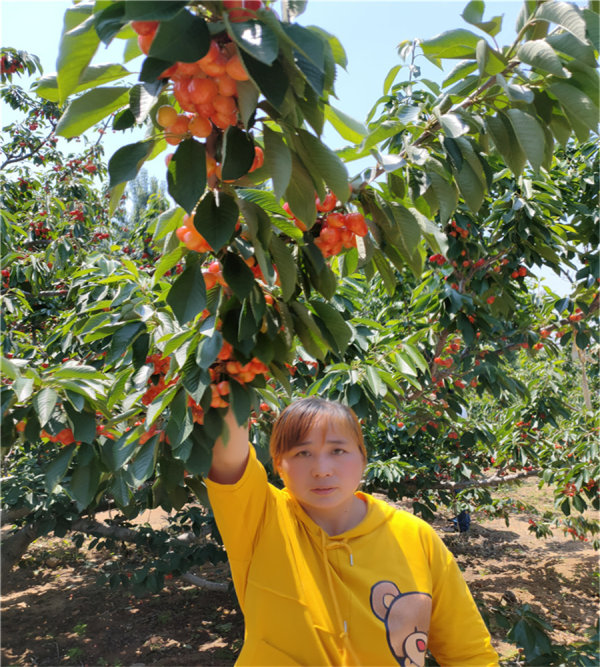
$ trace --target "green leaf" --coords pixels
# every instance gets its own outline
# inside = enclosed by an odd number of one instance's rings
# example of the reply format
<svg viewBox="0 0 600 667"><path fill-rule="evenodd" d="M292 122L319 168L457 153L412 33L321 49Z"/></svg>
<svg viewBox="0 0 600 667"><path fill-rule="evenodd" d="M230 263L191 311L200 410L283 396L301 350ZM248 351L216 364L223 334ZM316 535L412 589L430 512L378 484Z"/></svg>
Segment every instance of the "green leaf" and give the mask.
<svg viewBox="0 0 600 667"><path fill-rule="evenodd" d="M486 118L485 122L486 128L491 137L496 149L504 159L507 165L514 175L518 177L522 173L526 159L525 155L518 142L512 126L505 114L499 113L495 116Z"/></svg>
<svg viewBox="0 0 600 667"><path fill-rule="evenodd" d="M258 101L260 94L258 89L252 81L248 80L249 81L237 81L237 99L240 118L244 126L248 128L250 122L256 110Z"/></svg>
<svg viewBox="0 0 600 667"><path fill-rule="evenodd" d="M366 369L366 377L367 383L369 387L373 393L375 397L384 397L387 393L387 387L381 378L377 369L373 366L367 365L365 371Z"/></svg>
<svg viewBox="0 0 600 667"><path fill-rule="evenodd" d="M223 335L218 331L214 331L213 335L204 339L199 347L199 356L197 352L196 358L198 363L201 368L209 368L216 359L223 346Z"/></svg>
<svg viewBox="0 0 600 667"><path fill-rule="evenodd" d="M229 241L234 231L239 215L239 209L235 199L231 196L221 191L214 192L210 189L198 204L194 219L194 225L199 232L206 240L216 253Z"/></svg>
<svg viewBox="0 0 600 667"><path fill-rule="evenodd" d="M244 51L249 54L257 61L266 65L270 65L274 62L278 55L279 49L279 43L276 33L266 24L254 19L237 23L229 21L228 17L224 17L228 32L236 44Z"/></svg>
<svg viewBox="0 0 600 667"><path fill-rule="evenodd" d="M155 82L172 63L166 60L149 57L147 57L143 62L141 70L138 78L141 81L150 83Z"/></svg>
<svg viewBox="0 0 600 667"><path fill-rule="evenodd" d="M128 468L132 481L134 487L138 487L150 477L155 467L155 459L157 452L158 437L153 435L141 448L133 461L129 464Z"/></svg>
<svg viewBox="0 0 600 667"><path fill-rule="evenodd" d="M531 166L535 172L539 172L539 169L543 162L544 158L545 136L542 128L534 117L519 109L512 108L506 111L510 120L517 138Z"/></svg>
<svg viewBox="0 0 600 667"><path fill-rule="evenodd" d="M41 427L45 426L51 417L58 399L58 393L50 387L45 387L33 397L33 405L38 416L39 422Z"/></svg>
<svg viewBox="0 0 600 667"><path fill-rule="evenodd" d="M523 62L539 70L545 71L560 77L566 77L570 76L568 70L564 69L558 56L552 47L544 40L533 40L524 43L519 46L517 53L517 57Z"/></svg>
<svg viewBox="0 0 600 667"><path fill-rule="evenodd" d="M191 138L183 141L179 144L169 164L167 175L168 191L172 198L190 215L206 188L206 160L205 145Z"/></svg>
<svg viewBox="0 0 600 667"><path fill-rule="evenodd" d="M412 259L418 247L421 237L420 227L418 221L410 211L400 204L392 203L386 212L391 212L393 222L395 223L393 228L394 236L393 238L406 261L411 265Z"/></svg>
<svg viewBox="0 0 600 667"><path fill-rule="evenodd" d="M126 475L125 471L118 470L112 479L109 486L109 493L113 498L118 507L125 509L130 503L132 495L126 480Z"/></svg>
<svg viewBox="0 0 600 667"><path fill-rule="evenodd" d="M96 12L94 17L95 23L95 29L100 39L104 44L108 45L112 40L121 30L123 26L127 24L128 20L125 14L125 3L121 1L117 2L112 2L106 7L100 11Z"/></svg>
<svg viewBox="0 0 600 667"><path fill-rule="evenodd" d="M295 294L297 279L297 267L291 252L287 246L278 236L274 234L271 239L269 248L278 273L281 284L282 295L283 301L287 301Z"/></svg>
<svg viewBox="0 0 600 667"><path fill-rule="evenodd" d="M404 66L402 64L398 64L391 68L391 69L386 76L384 81L383 88L383 95L387 95L391 86L397 75L401 70Z"/></svg>
<svg viewBox="0 0 600 667"><path fill-rule="evenodd" d="M464 29L457 29L444 32L428 40L421 41L421 47L425 56L431 61L439 66L440 59L453 59L474 57L477 44L480 38L471 31Z"/></svg>
<svg viewBox="0 0 600 667"><path fill-rule="evenodd" d="M308 0L282 0L282 12L283 20L287 21L291 21L296 18L304 12L308 3Z"/></svg>
<svg viewBox="0 0 600 667"><path fill-rule="evenodd" d="M29 399L34 389L34 382L33 378L18 377L14 382L12 386L14 392L18 402L22 403Z"/></svg>
<svg viewBox="0 0 600 667"><path fill-rule="evenodd" d="M294 328L301 341L303 346L310 355L321 360L324 359L327 347L323 339L319 328L305 305L295 301L290 304L294 315Z"/></svg>
<svg viewBox="0 0 600 667"><path fill-rule="evenodd" d="M596 51L600 51L600 23L597 12L587 8L582 10L582 15L586 23L587 32L587 36Z"/></svg>
<svg viewBox="0 0 600 667"><path fill-rule="evenodd" d="M280 110L283 104L289 84L289 78L282 66L278 61L274 61L271 65L266 65L252 57L244 51L240 51L240 57L248 73L252 80L270 103L277 109Z"/></svg>
<svg viewBox="0 0 600 667"><path fill-rule="evenodd" d="M587 139L589 133L585 129L581 128L581 124L590 131L597 132L598 127L599 109L588 96L580 90L571 84L560 82L556 82L549 87L549 91L557 98L562 107L578 138L581 140Z"/></svg>
<svg viewBox="0 0 600 667"><path fill-rule="evenodd" d="M207 54L210 46L211 37L206 23L202 16L193 14L186 9L183 9L170 19L161 21L148 53L150 57L171 62L195 62Z"/></svg>
<svg viewBox="0 0 600 667"><path fill-rule="evenodd" d="M167 21L172 18L184 7L188 4L187 0L126 0L125 5L125 11L126 15L129 20L160 21Z"/></svg>
<svg viewBox="0 0 600 667"><path fill-rule="evenodd" d="M487 75L492 76L500 73L506 68L507 64L501 54L490 47L486 40L482 39L478 43L476 49L476 57L479 69L482 76Z"/></svg>
<svg viewBox="0 0 600 667"><path fill-rule="evenodd" d="M367 128L362 124L331 105L327 104L325 107L325 116L341 137L353 143L359 143L367 136L368 132Z"/></svg>
<svg viewBox="0 0 600 667"><path fill-rule="evenodd" d="M287 215L273 194L274 193L264 190L258 190L247 188L245 188L238 191L238 196L257 205L265 211L272 214L283 216ZM298 233L295 238L300 238L302 233Z"/></svg>
<svg viewBox="0 0 600 667"><path fill-rule="evenodd" d="M153 83L142 83L134 85L130 90L129 95L129 109L134 119L135 123L142 123L148 116L150 111L159 99L159 95L163 86L161 82L155 82Z"/></svg>
<svg viewBox="0 0 600 667"><path fill-rule="evenodd" d="M76 466L71 478L69 486L70 491L77 504L79 509L83 509L89 506L97 492L101 474L100 468L96 459L93 459L89 464Z"/></svg>
<svg viewBox="0 0 600 667"><path fill-rule="evenodd" d="M226 181L231 180L236 180L248 173L255 157L254 144L251 137L244 131L236 126L230 126L226 131L224 135L223 144L222 178Z"/></svg>
<svg viewBox="0 0 600 667"><path fill-rule="evenodd" d="M238 254L227 252L223 260L223 276L226 282L240 301L243 301L250 293L254 285L254 276L251 270Z"/></svg>
<svg viewBox="0 0 600 667"><path fill-rule="evenodd" d="M202 272L202 268L199 262L195 262L184 270L173 284L167 296L166 300L172 309L179 323L183 325L192 320L206 308L206 288Z"/></svg>
<svg viewBox="0 0 600 667"><path fill-rule="evenodd" d="M146 330L145 324L141 322L129 322L114 332L111 338L111 346L108 354L106 358L106 363L109 364L115 363L119 358L123 356L128 348L139 334Z"/></svg>
<svg viewBox="0 0 600 667"><path fill-rule="evenodd" d="M188 399L187 394L182 387L176 394L170 405L170 417L167 425L166 432L170 445L174 450L186 440L193 430L194 425L188 405Z"/></svg>
<svg viewBox="0 0 600 667"><path fill-rule="evenodd" d="M453 183L448 181L435 171L426 171L439 204L440 224L446 224L454 212L458 202L458 198L456 189Z"/></svg>
<svg viewBox="0 0 600 667"><path fill-rule="evenodd" d="M138 446L138 440L134 438L129 441L130 434L126 433L117 440L107 439L101 448L101 456L103 462L111 472L116 472L124 466L134 453Z"/></svg>
<svg viewBox="0 0 600 667"><path fill-rule="evenodd" d="M0 369L2 374L6 376L12 380L15 380L20 377L19 367L14 363L8 359L4 357L0 357Z"/></svg>
<svg viewBox="0 0 600 667"><path fill-rule="evenodd" d="M295 154L292 159L292 176L285 193L285 197L294 216L300 220L309 228L312 226L316 218L315 189L315 185L311 177Z"/></svg>
<svg viewBox="0 0 600 667"><path fill-rule="evenodd" d="M83 72L80 78L77 86L71 93L76 94L112 81L123 78L131 73L122 64L104 64L102 65L90 65ZM59 101L58 82L56 74L51 74L42 77L31 85L37 95L47 100L58 103Z"/></svg>
<svg viewBox="0 0 600 667"><path fill-rule="evenodd" d="M335 345L336 351L342 354L345 352L352 337L352 331L350 327L339 312L339 311L330 305L321 301L311 300L310 304L324 324L326 329L329 333Z"/></svg>
<svg viewBox="0 0 600 667"><path fill-rule="evenodd" d="M336 154L328 148L316 137L304 130L298 129L298 136L304 148L309 154L321 177L341 202L346 202L349 195L348 174L345 166Z"/></svg>
<svg viewBox="0 0 600 667"><path fill-rule="evenodd" d="M95 413L84 410L75 410L67 401L64 406L73 428L74 439L78 442L93 443L96 437L96 418Z"/></svg>
<svg viewBox="0 0 600 667"><path fill-rule="evenodd" d="M394 271L389 262L381 251L378 248L373 254L373 260L380 276L383 281L384 286L388 294L392 296L396 290L397 284L396 278Z"/></svg>
<svg viewBox="0 0 600 667"><path fill-rule="evenodd" d="M174 385L161 392L158 397L154 399L147 409L146 414L146 428L149 428L164 412L176 395L178 390L178 386Z"/></svg>
<svg viewBox="0 0 600 667"><path fill-rule="evenodd" d="M251 411L252 405L251 394L245 386L241 385L233 379L229 380L231 402L233 411L235 415L237 423L241 425L247 421Z"/></svg>
<svg viewBox="0 0 600 667"><path fill-rule="evenodd" d="M586 26L585 21L576 8L565 2L546 2L539 5L535 14L535 19L540 20L545 20L558 25L574 35L578 39L584 43L586 40Z"/></svg>
<svg viewBox="0 0 600 667"><path fill-rule="evenodd" d="M458 81L462 81L466 76L477 69L477 63L472 60L466 60L457 64L443 81L442 86L444 88Z"/></svg>
<svg viewBox="0 0 600 667"><path fill-rule="evenodd" d="M460 168L456 173L456 179L460 192L466 203L473 212L477 212L481 206L483 202L485 192L484 185L482 181L469 163L465 160Z"/></svg>
<svg viewBox="0 0 600 667"><path fill-rule="evenodd" d="M117 150L110 159L108 164L109 180L109 187L111 189L120 184L125 183L135 178L145 160L148 158L153 148L153 141L142 141L134 144L130 144L122 147Z"/></svg>
<svg viewBox="0 0 600 667"><path fill-rule="evenodd" d="M44 475L45 486L49 493L52 493L60 481L62 480L66 473L77 448L76 444L71 444L61 450L57 457L49 463Z"/></svg>
<svg viewBox="0 0 600 667"><path fill-rule="evenodd" d="M319 96L323 94L325 82L325 45L323 39L319 35L308 28L295 24L289 25L283 24L283 29L286 35L291 41L296 48L293 54L294 61L296 65L302 72L305 76L307 81L315 93Z"/></svg>
<svg viewBox="0 0 600 667"><path fill-rule="evenodd" d="M57 61L57 77L59 97L59 103L63 104L69 95L73 93L78 86L82 73L89 64L100 42L94 23L95 19L92 13L92 7L88 4L82 4L67 9L64 16L64 25L60 43Z"/></svg>
<svg viewBox="0 0 600 667"><path fill-rule="evenodd" d="M160 260L156 266L152 280L152 285L155 286L163 275L177 265L184 255L184 249L180 246L178 246L166 255L161 256Z"/></svg>
<svg viewBox="0 0 600 667"><path fill-rule="evenodd" d="M56 128L56 133L67 138L78 136L111 113L127 104L129 99L129 87L99 87L91 90L71 102L61 117Z"/></svg>
<svg viewBox="0 0 600 667"><path fill-rule="evenodd" d="M273 191L277 199L281 199L284 195L290 181L292 170L292 158L291 153L280 133L272 131L266 124L263 129L264 147L264 157L267 168L271 176L273 184Z"/></svg>
<svg viewBox="0 0 600 667"><path fill-rule="evenodd" d="M439 121L443 131L448 137L456 138L469 132L469 126L459 115L452 113L448 113L439 116Z"/></svg>
<svg viewBox="0 0 600 667"><path fill-rule="evenodd" d="M465 21L494 36L500 31L502 23L502 17L500 16L493 17L490 21L483 22L483 14L485 6L483 0L472 0L465 8L461 15Z"/></svg>

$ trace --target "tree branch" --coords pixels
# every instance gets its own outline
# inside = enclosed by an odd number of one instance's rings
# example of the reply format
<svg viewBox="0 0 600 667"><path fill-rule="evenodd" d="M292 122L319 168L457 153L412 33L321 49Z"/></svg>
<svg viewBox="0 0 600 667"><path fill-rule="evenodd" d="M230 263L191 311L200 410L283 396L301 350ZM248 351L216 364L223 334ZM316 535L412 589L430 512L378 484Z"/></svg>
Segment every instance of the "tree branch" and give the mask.
<svg viewBox="0 0 600 667"><path fill-rule="evenodd" d="M17 508L2 510L0 512L0 525L12 524L21 519L26 517L32 510L29 508L21 507Z"/></svg>
<svg viewBox="0 0 600 667"><path fill-rule="evenodd" d="M87 534L98 535L128 542L136 542L139 536L138 532L133 529L101 523L91 519L79 519L72 524L71 528L76 531L83 532ZM212 582L189 572L187 572L179 576L185 581L201 588L212 591L226 592L229 588L228 583ZM194 533L188 532L176 537L175 540L185 543L189 543L198 538Z"/></svg>

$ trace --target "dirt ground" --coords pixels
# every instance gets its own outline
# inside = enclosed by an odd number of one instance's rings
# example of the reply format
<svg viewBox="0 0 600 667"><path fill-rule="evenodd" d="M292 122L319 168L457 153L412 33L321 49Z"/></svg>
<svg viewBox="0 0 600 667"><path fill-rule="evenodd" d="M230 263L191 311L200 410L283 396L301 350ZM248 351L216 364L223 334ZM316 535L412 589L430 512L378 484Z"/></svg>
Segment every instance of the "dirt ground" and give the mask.
<svg viewBox="0 0 600 667"><path fill-rule="evenodd" d="M168 581L161 593L139 598L122 589L112 590L96 586L97 552L74 548L69 541L54 538L39 540L32 545L22 563L3 584L1 628L2 665L103 665L137 667L144 665L232 665L240 648L243 634L243 619L232 594L206 591L176 579ZM555 643L566 644L585 639L585 631L595 623L598 607L598 557L589 543L573 541L557 532L546 540L538 540L528 529L529 514L516 514L507 528L503 521L474 516L468 536L446 532L449 523L442 517L434 525L455 555L475 597L484 602L487 609L516 607L526 603L553 628L552 638ZM540 491L532 481L511 492L537 507L552 505L547 491ZM493 643L504 659L514 657L515 647L503 641L505 631L492 623ZM228 581L227 566L208 566L196 573L214 581ZM143 517L155 524L164 519L159 511Z"/></svg>

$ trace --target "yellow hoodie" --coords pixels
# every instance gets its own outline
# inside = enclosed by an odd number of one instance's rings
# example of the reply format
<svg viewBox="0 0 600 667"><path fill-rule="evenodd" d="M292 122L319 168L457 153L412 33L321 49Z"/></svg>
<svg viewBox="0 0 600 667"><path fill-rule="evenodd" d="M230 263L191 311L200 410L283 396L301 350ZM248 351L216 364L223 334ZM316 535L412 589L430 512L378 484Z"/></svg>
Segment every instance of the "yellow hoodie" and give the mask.
<svg viewBox="0 0 600 667"><path fill-rule="evenodd" d="M486 628L453 557L431 527L422 520L363 493L356 493L367 505L367 515L357 526L339 535L329 536L316 524L286 490L280 490L269 484L253 448L244 474L236 484L222 485L206 479L213 511L228 554L234 584L245 619L245 641L237 665L401 665L405 667L423 665L428 648L441 666L498 665L498 660Z"/></svg>

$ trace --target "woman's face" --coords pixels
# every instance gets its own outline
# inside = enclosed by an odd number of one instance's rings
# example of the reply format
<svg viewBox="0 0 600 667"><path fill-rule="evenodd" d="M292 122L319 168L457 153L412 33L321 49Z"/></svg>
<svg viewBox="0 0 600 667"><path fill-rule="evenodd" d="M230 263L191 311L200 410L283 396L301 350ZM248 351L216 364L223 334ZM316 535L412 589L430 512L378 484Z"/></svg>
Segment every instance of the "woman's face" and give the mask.
<svg viewBox="0 0 600 667"><path fill-rule="evenodd" d="M276 467L286 487L312 519L319 523L319 518L329 519L349 511L355 499L354 494L361 480L365 465L365 460L350 426L338 420L332 421L322 418L310 429L302 441L284 453L276 463Z"/></svg>

